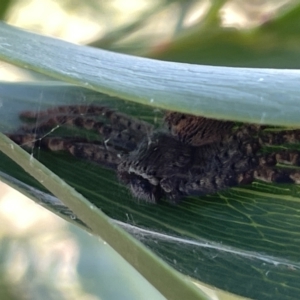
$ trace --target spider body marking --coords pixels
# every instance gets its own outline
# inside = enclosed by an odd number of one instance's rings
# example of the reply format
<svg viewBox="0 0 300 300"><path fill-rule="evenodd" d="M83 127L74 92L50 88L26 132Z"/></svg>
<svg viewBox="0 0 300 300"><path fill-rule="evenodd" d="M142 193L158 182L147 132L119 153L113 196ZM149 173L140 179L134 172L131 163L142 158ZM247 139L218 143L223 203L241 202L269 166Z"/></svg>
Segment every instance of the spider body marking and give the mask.
<svg viewBox="0 0 300 300"><path fill-rule="evenodd" d="M240 184L248 184L257 179L269 182L288 183L300 183L300 171L292 169L279 169L275 167L277 163L293 165L300 165L299 151L282 150L275 152L261 152L262 147L276 144L300 142L300 130L273 132L264 131L265 127L245 124L236 129L233 122L215 120L173 112L167 112L165 118L165 128L155 131L152 125L102 106L62 106L36 114L32 112L24 112L21 116L31 119L36 119L37 123L33 126L25 125L18 132L7 135L19 144L25 146L32 146L38 143L43 147L56 151L62 150L68 151L76 157L90 161L115 170L120 182L127 186L135 198L151 203L159 203L163 197L172 203L177 203L183 198L190 195L197 196L215 193ZM57 125L61 126L66 125L97 131L100 137L100 141L92 141L79 137L43 137L43 130L50 130Z"/></svg>

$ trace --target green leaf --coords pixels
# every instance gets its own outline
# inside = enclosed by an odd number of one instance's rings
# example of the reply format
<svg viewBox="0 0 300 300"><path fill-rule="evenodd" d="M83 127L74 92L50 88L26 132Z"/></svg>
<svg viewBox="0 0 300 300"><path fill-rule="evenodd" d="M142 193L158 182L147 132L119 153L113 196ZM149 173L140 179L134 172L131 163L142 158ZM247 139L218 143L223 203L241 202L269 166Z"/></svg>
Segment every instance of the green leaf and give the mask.
<svg viewBox="0 0 300 300"><path fill-rule="evenodd" d="M147 279L168 298L173 299L182 299L186 297L189 299L209 299L187 280L183 280L180 275L176 273L168 266L156 257L148 250L117 226L112 223L107 216L99 210L57 176L37 161L33 159L23 150L0 133L0 150L9 157L19 164L25 171L31 175L50 191L54 195L63 201L64 204L68 207L91 229L94 234L98 235L110 244L116 250L129 262ZM166 287L172 286L171 290Z"/></svg>
<svg viewBox="0 0 300 300"><path fill-rule="evenodd" d="M299 216L300 206L300 187L295 185L271 185L256 182L247 187L231 189L219 194L198 198L189 198L176 207L165 203L158 205L148 205L134 201L125 187L119 185L113 172L74 158L65 153L52 153L36 148L31 151L41 162L91 202L123 228L134 236L177 270L195 279L237 294L253 298L276 299L284 299L285 295L296 298L299 293L298 283L300 279L299 250L300 238L299 234L300 222ZM15 124L20 109L42 110L51 104L62 103L72 103L109 105L127 114L139 117L153 123L162 116L157 110L130 102L112 98L105 95L70 85L60 84L37 84L1 83L0 90L6 93L1 95L2 103L0 122L6 115L5 129L8 124ZM0 156L0 170L38 189L48 191L30 177L4 156ZM55 202L47 202L51 209L74 221L78 221L69 211ZM89 224L89 217L81 218L81 208L76 212L68 205L81 220L94 231ZM126 250L133 260L138 259L135 252ZM153 268L148 263L143 267ZM9 144L6 151L12 151ZM159 281L164 275L158 275ZM116 238L107 231L111 238ZM28 156L24 161L29 162ZM101 229L107 228L101 225Z"/></svg>
<svg viewBox="0 0 300 300"><path fill-rule="evenodd" d="M299 113L297 108L300 99L299 90L300 70L251 69L202 66L158 61L119 54L71 44L66 42L26 32L1 23L0 32L0 58L8 62L24 67L107 94L154 107L177 110L189 113L222 119L251 122L261 124L268 124L292 126L299 126Z"/></svg>
<svg viewBox="0 0 300 300"><path fill-rule="evenodd" d="M48 197L46 205L53 211L58 210L58 214L65 217L78 218L77 222L81 227L86 226L90 232L104 239L168 299L209 299L204 293L188 280L184 278L146 248L140 243L118 226L94 205L88 201L66 183L68 179L63 177L63 180L49 170L42 164L37 161L30 155L3 135L0 133L0 149L6 156L1 155L1 170L8 174L12 175L18 179L43 191L49 191L53 195L60 199L73 213L62 207L54 201L50 202ZM19 88L15 88L18 84L2 83L3 90L1 113L1 120L5 120L1 128L7 128L7 125L14 123L13 118L4 118L5 114L18 116L14 112L21 108L15 104L21 103L29 105L33 109L33 100L29 102L27 96L39 95L41 86L19 84ZM76 102L76 92L82 97L88 96L95 93L88 91L86 95L84 94L85 90L73 86L69 86L70 94L66 97L66 85L57 83L55 95L51 94L54 86L50 84L45 86L40 97L35 99L40 109L43 101L48 102L47 95L57 99L64 98L65 101L71 98ZM31 192L30 197L39 198L37 202L42 203L45 197L37 197L38 192ZM12 98L19 94L19 98L11 107L12 99ZM4 95L8 92L9 88L13 89L8 100ZM10 181L8 176L2 175L5 181ZM80 173L74 173L70 176L74 178ZM21 191L24 191L24 186L21 186ZM27 196L30 189L27 186ZM20 185L16 181L13 185ZM25 99L21 100L23 94ZM76 183L73 187L77 189ZM57 93L61 93L60 98ZM28 173L32 176L28 178ZM68 169L71 171L72 167ZM22 172L23 169L26 173Z"/></svg>

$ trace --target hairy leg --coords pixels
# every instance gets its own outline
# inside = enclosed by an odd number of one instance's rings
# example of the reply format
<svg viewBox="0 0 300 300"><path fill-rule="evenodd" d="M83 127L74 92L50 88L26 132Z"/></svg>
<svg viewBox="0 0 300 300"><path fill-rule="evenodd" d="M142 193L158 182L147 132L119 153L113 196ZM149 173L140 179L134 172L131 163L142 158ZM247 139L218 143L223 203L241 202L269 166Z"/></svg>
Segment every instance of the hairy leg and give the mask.
<svg viewBox="0 0 300 300"><path fill-rule="evenodd" d="M147 123L118 112L114 111L108 107L87 105L72 105L68 106L61 106L38 112L28 111L21 113L21 117L31 121L31 125L27 124L22 127L22 131L25 133L32 133L40 135L55 128L65 126L88 129L96 131L105 143L110 146L122 149L126 152L131 151L136 148L137 144L147 135L151 134L153 130L153 126ZM37 121L33 126L32 121Z"/></svg>
<svg viewBox="0 0 300 300"><path fill-rule="evenodd" d="M276 164L280 164L296 166L300 166L300 152L296 150L281 150L281 151L269 153L264 153L260 155L260 165L263 166L275 166Z"/></svg>
<svg viewBox="0 0 300 300"><path fill-rule="evenodd" d="M116 169L121 160L122 154L115 150L116 149L107 148L105 144L101 143L97 144L90 144L87 140L83 138L62 137L39 137L34 134L27 134L23 135L15 134L8 134L7 136L15 142L21 146L27 148L39 147L53 151L66 151L70 153L74 156L78 158L88 160L92 162L109 168Z"/></svg>
<svg viewBox="0 0 300 300"><path fill-rule="evenodd" d="M77 121L79 126L86 126L85 129L97 129L97 122L92 119L88 119L89 121L81 124L82 120L86 117L104 117L114 130L121 130L125 128L130 130L139 132L146 133L152 130L152 125L148 124L148 123L129 116L115 111L114 110L104 106L88 105L66 105L64 106L60 106L46 110L37 112L31 111L26 111L21 113L20 117L28 119L37 120L41 125L44 124L51 123L51 126L56 125L60 125L63 121L62 117L66 117L65 122L64 123L77 126ZM100 127L101 122L99 122L98 126ZM72 121L72 116L73 118L76 121Z"/></svg>
<svg viewBox="0 0 300 300"><path fill-rule="evenodd" d="M254 172L254 178L263 181L273 183L271 182L278 183L293 183L300 184L300 170L290 169L282 169L267 167L258 167Z"/></svg>
<svg viewBox="0 0 300 300"><path fill-rule="evenodd" d="M264 153L260 155L259 162L259 167L255 169L254 174L254 178L264 181L268 182L285 183L293 183L300 184L300 170L293 168L275 168L277 164L293 166L300 166L300 152L296 150L281 150L281 151L269 153Z"/></svg>
<svg viewBox="0 0 300 300"><path fill-rule="evenodd" d="M276 145L300 143L300 129L294 129L296 130L292 130L272 131L262 131L259 135L259 141L262 146L269 146Z"/></svg>

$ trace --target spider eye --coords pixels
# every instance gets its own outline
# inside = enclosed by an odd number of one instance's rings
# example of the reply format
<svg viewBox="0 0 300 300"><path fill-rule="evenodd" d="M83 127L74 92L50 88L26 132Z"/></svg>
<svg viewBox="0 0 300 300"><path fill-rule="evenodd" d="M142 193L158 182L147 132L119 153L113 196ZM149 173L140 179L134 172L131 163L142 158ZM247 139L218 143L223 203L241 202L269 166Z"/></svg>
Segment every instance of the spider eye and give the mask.
<svg viewBox="0 0 300 300"><path fill-rule="evenodd" d="M128 186L133 196L146 202L156 204L162 197L162 192L159 186L151 184L148 180L142 177L132 173L127 173L123 172L125 173L119 174L119 178L122 182Z"/></svg>
<svg viewBox="0 0 300 300"><path fill-rule="evenodd" d="M133 176L135 177L131 179L130 184L130 188L133 195L139 199L141 199L149 203L151 203L155 204L156 203L160 200L161 196L161 192L159 187L151 184L149 181L143 178L137 176Z"/></svg>

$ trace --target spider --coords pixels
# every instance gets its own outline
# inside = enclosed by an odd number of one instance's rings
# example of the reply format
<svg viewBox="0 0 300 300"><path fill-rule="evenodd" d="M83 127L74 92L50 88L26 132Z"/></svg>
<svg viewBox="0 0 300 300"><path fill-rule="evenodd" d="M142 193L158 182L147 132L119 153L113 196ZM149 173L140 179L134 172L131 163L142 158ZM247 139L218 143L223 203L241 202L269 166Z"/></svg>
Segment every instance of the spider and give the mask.
<svg viewBox="0 0 300 300"><path fill-rule="evenodd" d="M252 183L256 179L268 182L287 183L300 183L300 170L287 168L287 165L300 166L300 152L295 150L281 150L270 152L263 151L263 146L281 145L285 143L294 143L300 141L300 130L287 130L276 132L268 130L263 126L244 124L238 127L234 122L216 120L175 112L166 112L162 129L155 130L153 125L103 106L85 105L70 105L52 108L38 113L29 111L21 113L21 117L35 122L34 126L27 123L16 132L7 135L17 143L25 147L32 147L38 144L52 151L67 151L78 158L85 159L105 167L115 170L119 180L128 187L134 197L150 203L158 203L164 198L173 203L177 203L183 198L190 195L197 196L215 193L239 185ZM46 131L54 133L56 128L64 125L96 131L101 140L90 140L80 137L56 137L42 134ZM283 168L278 168L276 164L283 164Z"/></svg>

